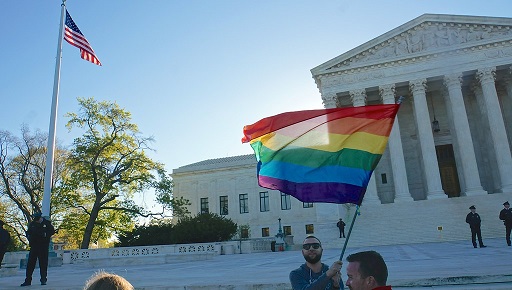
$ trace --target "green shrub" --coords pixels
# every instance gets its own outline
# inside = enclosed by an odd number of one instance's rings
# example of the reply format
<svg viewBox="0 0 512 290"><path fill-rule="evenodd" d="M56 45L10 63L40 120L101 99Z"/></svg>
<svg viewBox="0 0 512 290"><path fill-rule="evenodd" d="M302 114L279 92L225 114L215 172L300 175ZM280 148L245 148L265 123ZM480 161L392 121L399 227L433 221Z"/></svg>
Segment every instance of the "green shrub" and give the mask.
<svg viewBox="0 0 512 290"><path fill-rule="evenodd" d="M173 226L170 224L154 224L147 226L137 226L131 231L127 231L122 234L118 237L118 242L114 245L119 247L138 246L156 245L160 245L173 244L171 239L173 230Z"/></svg>
<svg viewBox="0 0 512 290"><path fill-rule="evenodd" d="M216 214L209 213L199 214L194 217L183 217L176 225L168 224L154 224L147 226L137 226L134 230L125 232L118 237L118 241L115 245L120 247L158 245L173 244L195 243L218 242L229 240L237 233L237 225L232 220Z"/></svg>
<svg viewBox="0 0 512 290"><path fill-rule="evenodd" d="M237 228L237 224L232 221L232 220L216 214L210 213L202 213L204 214L199 214L194 217L186 217L180 220L174 227L174 242L178 244L185 243L194 243L219 242L229 240L236 234Z"/></svg>

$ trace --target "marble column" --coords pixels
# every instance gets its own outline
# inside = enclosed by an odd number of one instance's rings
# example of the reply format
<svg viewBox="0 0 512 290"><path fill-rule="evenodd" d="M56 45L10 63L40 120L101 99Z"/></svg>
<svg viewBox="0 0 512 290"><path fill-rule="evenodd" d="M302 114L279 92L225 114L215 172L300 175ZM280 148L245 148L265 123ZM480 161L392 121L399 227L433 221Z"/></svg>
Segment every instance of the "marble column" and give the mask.
<svg viewBox="0 0 512 290"><path fill-rule="evenodd" d="M486 183L488 184L486 190L490 192L497 192L499 188L501 183L499 173L493 168L497 168L497 163L496 156L494 151L490 134L490 130L482 89L478 81L474 81L471 87L476 99L480 114L481 114L480 125L478 132L480 136L482 145L484 146L482 152L484 156L483 161L487 161L488 166L483 176L485 177L487 181L489 180L488 176L491 176L492 180L492 183L488 182Z"/></svg>
<svg viewBox="0 0 512 290"><path fill-rule="evenodd" d="M360 89L358 90L354 90L349 92L351 101L354 107L366 106L366 93L365 89Z"/></svg>
<svg viewBox="0 0 512 290"><path fill-rule="evenodd" d="M461 86L462 78L462 74L453 74L444 76L444 83L448 91L448 101L453 123L452 133L453 132L457 141L455 144L457 144L456 149L460 155L461 168L465 186L464 192L466 193L466 196L481 195L486 194L481 185L475 153L465 106Z"/></svg>
<svg viewBox="0 0 512 290"><path fill-rule="evenodd" d="M505 94L504 94L502 99L503 111L508 140L509 140L509 145L512 145L512 77L509 73L504 79ZM512 151L512 146L511 149Z"/></svg>
<svg viewBox="0 0 512 290"><path fill-rule="evenodd" d="M338 100L336 92L322 92L322 95L321 95L324 106L324 108L336 108L337 106Z"/></svg>
<svg viewBox="0 0 512 290"><path fill-rule="evenodd" d="M426 79L421 79L408 82L412 93L413 99L414 115L417 129L417 133L422 157L423 172L426 180L427 194L426 199L446 198L447 196L443 191L442 186L437 158L428 109L426 101Z"/></svg>
<svg viewBox="0 0 512 290"><path fill-rule="evenodd" d="M379 204L381 203L377 193L376 181L373 172L370 178L362 204ZM354 90L349 92L352 103L354 107L365 106L366 104L366 93L365 89L360 89L358 90Z"/></svg>
<svg viewBox="0 0 512 290"><path fill-rule="evenodd" d="M392 170L395 193L394 202L407 201L414 201L410 194L406 170L405 161L401 139L398 120L398 116L396 116L388 141L389 150ZM395 104L395 86L393 83L392 85L379 86L380 95L384 104Z"/></svg>
<svg viewBox="0 0 512 290"><path fill-rule="evenodd" d="M482 89L484 100L485 109L487 112L487 116L494 150L497 157L497 165L501 183L501 191L509 193L512 192L512 178L508 177L512 170L512 158L502 114L495 85L495 67L480 69L477 72L477 78L480 82Z"/></svg>

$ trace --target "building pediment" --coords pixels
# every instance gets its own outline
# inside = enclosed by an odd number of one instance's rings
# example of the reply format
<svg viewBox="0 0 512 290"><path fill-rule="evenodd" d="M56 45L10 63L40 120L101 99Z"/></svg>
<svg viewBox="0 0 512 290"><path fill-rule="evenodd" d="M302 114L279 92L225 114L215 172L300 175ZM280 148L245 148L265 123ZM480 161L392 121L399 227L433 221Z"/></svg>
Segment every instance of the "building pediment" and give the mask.
<svg viewBox="0 0 512 290"><path fill-rule="evenodd" d="M512 18L429 14L425 14L351 50L311 70L312 74L316 76L367 67L379 67L384 63L406 61L410 59L427 58L431 55L436 55L453 52L458 50L479 49L492 46L504 41L510 41L512 34Z"/></svg>

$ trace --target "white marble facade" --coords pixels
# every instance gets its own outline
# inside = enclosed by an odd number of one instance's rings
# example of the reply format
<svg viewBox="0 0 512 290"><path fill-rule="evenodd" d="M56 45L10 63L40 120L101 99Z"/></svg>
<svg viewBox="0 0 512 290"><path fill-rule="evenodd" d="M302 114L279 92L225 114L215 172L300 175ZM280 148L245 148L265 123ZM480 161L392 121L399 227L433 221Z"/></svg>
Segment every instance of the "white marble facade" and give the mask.
<svg viewBox="0 0 512 290"><path fill-rule="evenodd" d="M392 103L400 96L404 96L386 151L374 173L363 203L377 211L382 210L383 205L394 204L397 208L415 206L429 206L425 201L452 198L467 199L461 203L484 202L489 194L503 193L505 199L512 191L512 179L508 175L512 170L512 18L503 18L425 14L312 69L312 74L326 108ZM328 231L337 231L332 225L339 217L350 218L351 207L346 205L316 204L311 208L304 208L302 203L292 198L291 209L282 209L280 193L257 187L254 158L249 155L205 161L181 167L173 171L176 196L182 196L192 201L191 212L196 214L200 209L200 198L208 197L211 212L219 213L219 197L228 194L229 218L240 224L250 224L251 237L262 237L261 228L269 227L271 236L277 234L277 219L281 218L284 225L291 227L293 235L301 237L306 234L305 225L313 223L317 235L334 238ZM259 192L269 191L270 210L261 212ZM239 213L239 194L248 193L248 213ZM466 209L462 206L456 211L465 216ZM453 237L465 237L462 232ZM434 131L433 122L439 125ZM450 218L441 216L442 221Z"/></svg>

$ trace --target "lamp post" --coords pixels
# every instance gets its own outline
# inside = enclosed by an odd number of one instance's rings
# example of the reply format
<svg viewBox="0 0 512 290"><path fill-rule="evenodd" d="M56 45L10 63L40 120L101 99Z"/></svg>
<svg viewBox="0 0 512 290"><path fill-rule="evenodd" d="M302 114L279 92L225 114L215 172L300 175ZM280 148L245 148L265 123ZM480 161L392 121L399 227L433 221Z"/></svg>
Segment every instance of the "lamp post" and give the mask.
<svg viewBox="0 0 512 290"><path fill-rule="evenodd" d="M436 119L434 105L433 99L432 97L430 98L431 102L432 109L433 115L432 128L434 132L439 132L440 130L440 128L438 120Z"/></svg>
<svg viewBox="0 0 512 290"><path fill-rule="evenodd" d="M284 251L284 235L282 229L281 222L281 218L278 219L279 223L279 227L278 232L275 237L276 237L276 247L278 250L279 251Z"/></svg>

